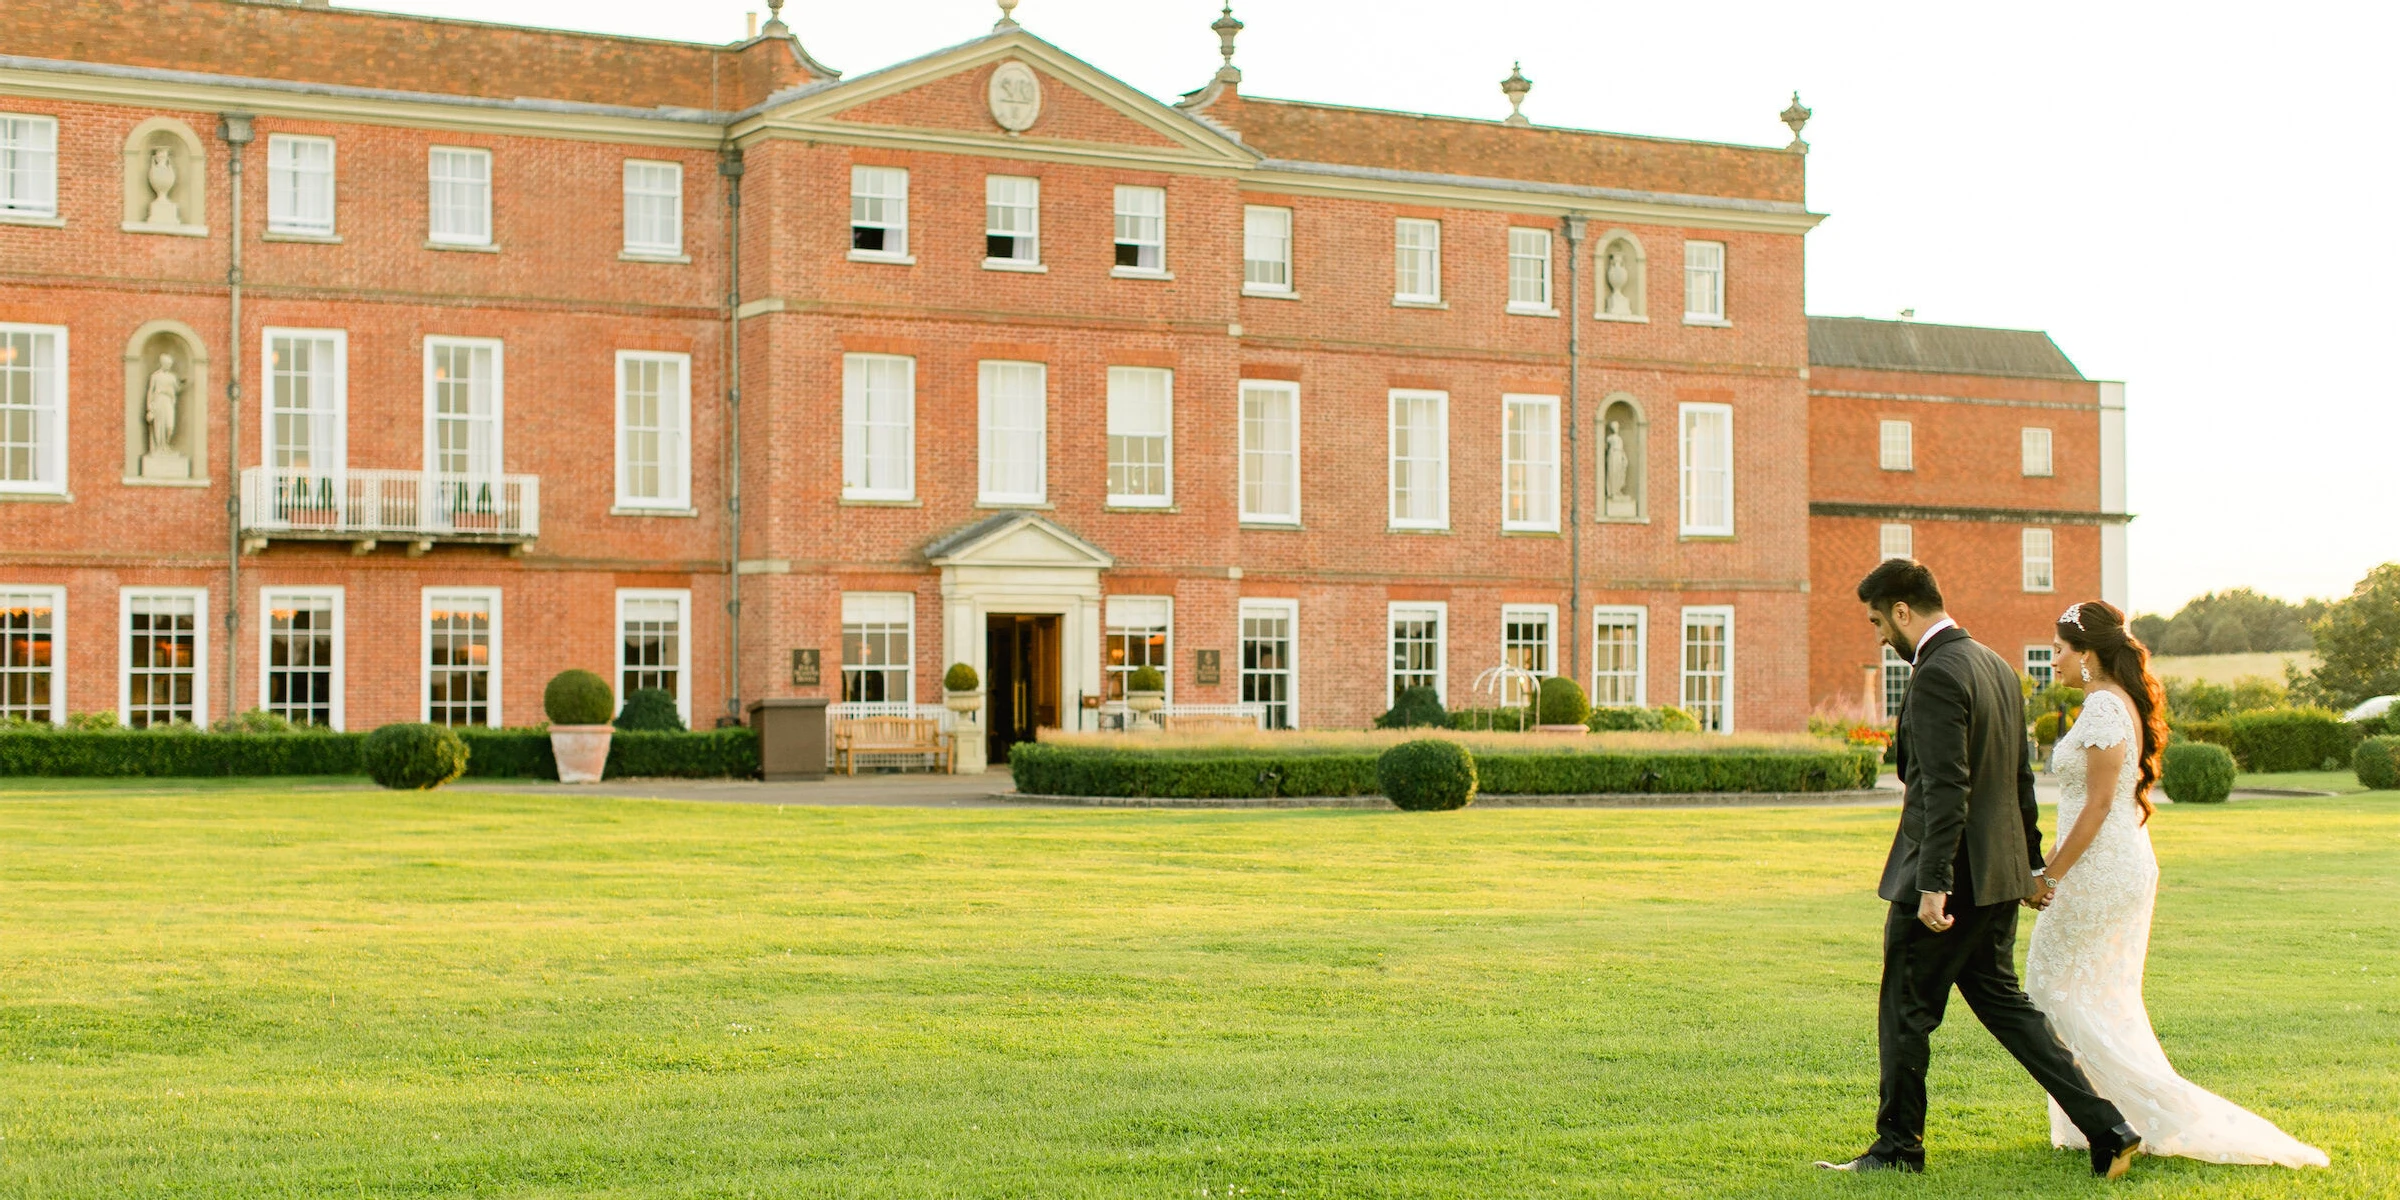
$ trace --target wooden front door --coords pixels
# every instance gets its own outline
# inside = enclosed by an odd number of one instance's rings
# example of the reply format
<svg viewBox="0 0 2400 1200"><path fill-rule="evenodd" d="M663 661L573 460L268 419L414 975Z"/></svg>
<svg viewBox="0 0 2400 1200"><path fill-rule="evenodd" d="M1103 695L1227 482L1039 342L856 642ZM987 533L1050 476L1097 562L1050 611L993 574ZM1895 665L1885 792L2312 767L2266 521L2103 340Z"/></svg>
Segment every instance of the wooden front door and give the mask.
<svg viewBox="0 0 2400 1200"><path fill-rule="evenodd" d="M1006 762L1009 748L1018 742L1035 740L1037 728L1059 728L1062 714L1061 617L1055 614L991 614L987 616L986 666L989 725L987 758L994 763Z"/></svg>

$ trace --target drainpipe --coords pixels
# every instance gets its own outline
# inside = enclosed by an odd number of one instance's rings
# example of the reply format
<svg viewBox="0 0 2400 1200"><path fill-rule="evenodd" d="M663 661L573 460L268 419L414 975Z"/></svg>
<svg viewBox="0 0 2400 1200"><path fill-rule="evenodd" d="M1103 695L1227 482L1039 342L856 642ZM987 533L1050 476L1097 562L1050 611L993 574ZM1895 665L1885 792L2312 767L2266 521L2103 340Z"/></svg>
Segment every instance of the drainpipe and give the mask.
<svg viewBox="0 0 2400 1200"><path fill-rule="evenodd" d="M1586 230L1586 218L1571 213L1563 218L1563 230L1569 252L1569 318L1567 406L1565 465L1567 477L1567 519L1570 562L1567 651L1567 664L1576 677L1582 675L1580 599L1580 542L1581 538L1579 446L1580 319L1582 291L1580 284L1580 246Z"/></svg>
<svg viewBox="0 0 2400 1200"><path fill-rule="evenodd" d="M741 723L741 615L742 611L740 557L742 522L741 493L741 340L740 229L741 183L745 167L742 149L729 146L720 153L719 173L726 182L729 273L726 306L730 362L726 394L730 435L727 477L727 511L730 523L727 564L730 594L725 608L729 618L729 687L725 715L719 725Z"/></svg>
<svg viewBox="0 0 2400 1200"><path fill-rule="evenodd" d="M243 190L244 150L254 139L251 114L239 111L222 113L219 134L229 147L230 256L227 277L229 304L226 395L229 423L226 453L228 537L228 595L223 617L227 701L223 716L230 719L242 711L239 701L240 585L241 532L240 525L240 466L242 390L241 364L243 276Z"/></svg>

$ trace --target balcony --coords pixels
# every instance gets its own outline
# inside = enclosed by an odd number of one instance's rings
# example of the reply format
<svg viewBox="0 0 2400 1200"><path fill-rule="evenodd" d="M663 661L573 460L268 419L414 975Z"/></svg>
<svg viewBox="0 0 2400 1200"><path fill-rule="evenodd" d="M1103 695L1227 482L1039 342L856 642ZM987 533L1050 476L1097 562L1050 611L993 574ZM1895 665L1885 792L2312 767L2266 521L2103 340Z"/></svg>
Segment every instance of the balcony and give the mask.
<svg viewBox="0 0 2400 1200"><path fill-rule="evenodd" d="M411 470L342 470L328 472L251 467L241 474L240 525L244 553L256 553L273 540L348 541L354 554L368 554L384 541L403 543L413 558L441 542L504 545L516 554L539 536L539 478L531 475L458 476Z"/></svg>

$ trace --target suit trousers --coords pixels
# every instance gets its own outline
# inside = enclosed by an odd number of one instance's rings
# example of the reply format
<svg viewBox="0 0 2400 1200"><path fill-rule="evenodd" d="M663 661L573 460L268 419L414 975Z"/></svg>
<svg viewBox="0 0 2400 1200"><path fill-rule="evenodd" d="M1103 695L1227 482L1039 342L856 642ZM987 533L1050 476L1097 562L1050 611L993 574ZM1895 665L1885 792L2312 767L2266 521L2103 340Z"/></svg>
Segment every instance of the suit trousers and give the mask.
<svg viewBox="0 0 2400 1200"><path fill-rule="evenodd" d="M1875 1153L1922 1162L1931 1036L1942 1020L1954 984L1980 1021L2059 1104L2076 1126L2097 1143L2125 1119L2111 1102L2097 1095L2040 1010L2021 989L2013 966L2019 904L2012 902L1960 908L1950 929L1937 934L1919 922L1915 904L1892 903L1887 917L1879 1021L1881 1080Z"/></svg>

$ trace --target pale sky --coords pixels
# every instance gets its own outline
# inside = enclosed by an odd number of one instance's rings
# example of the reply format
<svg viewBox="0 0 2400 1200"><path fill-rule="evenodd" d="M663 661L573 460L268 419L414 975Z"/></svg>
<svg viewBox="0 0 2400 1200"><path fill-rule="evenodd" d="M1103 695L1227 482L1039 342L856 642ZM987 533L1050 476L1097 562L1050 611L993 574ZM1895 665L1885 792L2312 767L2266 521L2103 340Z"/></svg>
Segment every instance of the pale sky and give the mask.
<svg viewBox="0 0 2400 1200"><path fill-rule="evenodd" d="M2400 7L2387 4L2175 5L2016 0L2006 5L1750 2L1622 4L1588 0L1236 0L1244 89L1252 94L1471 116L1506 115L1498 83L1517 59L1536 84L1524 110L1537 123L1780 147L1789 136L1776 117L1796 88L1812 109L1809 204L1830 217L1809 236L1808 311L1889 318L1910 307L1921 321L2047 330L2087 376L2128 384L2132 590L2137 610L2170 610L2200 591L2245 585L2288 598L2343 594L2373 564L2400 558L2400 373L2378 367L2399 315L2400 244L2385 225L2395 206L2389 50L2400 43ZM1204 84L1216 64L1216 0L1022 0L1015 15L1029 30L1163 100ZM999 10L988 0L792 0L784 16L816 58L853 76L985 33ZM703 41L735 41L760 0L393 0L363 7Z"/></svg>

